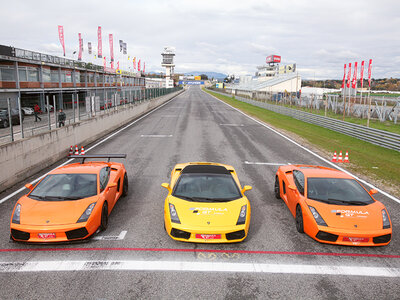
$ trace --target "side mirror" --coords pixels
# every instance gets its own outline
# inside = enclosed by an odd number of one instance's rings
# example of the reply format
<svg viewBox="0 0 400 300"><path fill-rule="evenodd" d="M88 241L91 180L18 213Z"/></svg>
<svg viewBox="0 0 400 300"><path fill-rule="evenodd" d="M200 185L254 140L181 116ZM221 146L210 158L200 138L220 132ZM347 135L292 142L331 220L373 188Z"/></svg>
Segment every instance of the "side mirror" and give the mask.
<svg viewBox="0 0 400 300"><path fill-rule="evenodd" d="M252 190L252 186L246 185L245 185L242 190L242 193L245 193L247 191Z"/></svg>
<svg viewBox="0 0 400 300"><path fill-rule="evenodd" d="M27 183L25 186L27 189L32 190L33 190L33 185L31 183Z"/></svg>
<svg viewBox="0 0 400 300"><path fill-rule="evenodd" d="M114 187L117 187L117 183L110 183L105 189L105 191L107 191Z"/></svg>
<svg viewBox="0 0 400 300"><path fill-rule="evenodd" d="M289 185L288 188L295 191L296 190L296 186L294 185Z"/></svg>
<svg viewBox="0 0 400 300"><path fill-rule="evenodd" d="M171 192L171 188L169 184L167 183L162 183L161 186L165 188L170 192Z"/></svg>
<svg viewBox="0 0 400 300"><path fill-rule="evenodd" d="M379 192L375 189L371 189L369 192L370 195L373 195L378 193Z"/></svg>

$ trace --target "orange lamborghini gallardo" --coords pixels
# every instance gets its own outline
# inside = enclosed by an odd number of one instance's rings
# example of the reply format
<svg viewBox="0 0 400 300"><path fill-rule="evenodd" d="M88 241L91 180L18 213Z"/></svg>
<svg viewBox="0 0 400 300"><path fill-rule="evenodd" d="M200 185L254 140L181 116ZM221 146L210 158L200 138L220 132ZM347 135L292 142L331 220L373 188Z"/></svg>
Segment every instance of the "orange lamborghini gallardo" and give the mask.
<svg viewBox="0 0 400 300"><path fill-rule="evenodd" d="M122 163L99 161L84 162L88 158L125 158L126 154L109 154L107 155L88 155L70 156L83 159L81 163L74 163L57 168L49 173L34 186L30 184L25 185L31 191L19 199L14 208L10 222L11 239L15 241L24 242L41 243L66 242L86 239L95 233L98 229L105 230L108 224L108 217L119 198L126 195L128 191L128 179L126 170Z"/></svg>
<svg viewBox="0 0 400 300"><path fill-rule="evenodd" d="M315 240L324 243L357 246L382 246L390 243L392 235L392 224L388 213L384 205L371 196L378 192L374 190L368 191L353 177L341 171L321 166L299 165L286 165L280 167L276 174L274 190L276 198L281 198L286 204L295 219L297 232L305 233Z"/></svg>

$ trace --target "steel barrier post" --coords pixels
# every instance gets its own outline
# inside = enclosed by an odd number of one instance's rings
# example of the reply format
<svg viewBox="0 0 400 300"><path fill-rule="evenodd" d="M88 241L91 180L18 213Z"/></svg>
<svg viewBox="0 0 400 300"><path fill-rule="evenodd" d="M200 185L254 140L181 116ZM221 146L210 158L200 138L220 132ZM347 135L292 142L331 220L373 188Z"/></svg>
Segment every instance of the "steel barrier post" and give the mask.
<svg viewBox="0 0 400 300"><path fill-rule="evenodd" d="M13 129L12 120L11 109L10 98L7 98L8 115L9 121L10 130L11 140L13 143L14 139Z"/></svg>
<svg viewBox="0 0 400 300"><path fill-rule="evenodd" d="M55 95L53 95L53 112L54 116L55 128L57 128L57 117L56 102Z"/></svg>
<svg viewBox="0 0 400 300"><path fill-rule="evenodd" d="M50 96L46 95L46 105L48 120L48 125L50 131L51 129L51 124L50 117L49 102L49 97Z"/></svg>
<svg viewBox="0 0 400 300"><path fill-rule="evenodd" d="M23 121L22 116L21 101L20 97L18 97L18 102L19 116L20 124L21 134L21 138L24 138L24 132Z"/></svg>

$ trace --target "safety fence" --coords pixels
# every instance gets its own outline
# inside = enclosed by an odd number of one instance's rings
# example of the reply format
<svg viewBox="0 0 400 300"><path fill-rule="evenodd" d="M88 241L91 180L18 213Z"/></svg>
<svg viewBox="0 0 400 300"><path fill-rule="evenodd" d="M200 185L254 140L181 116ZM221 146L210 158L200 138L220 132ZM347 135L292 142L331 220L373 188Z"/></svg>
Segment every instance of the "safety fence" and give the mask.
<svg viewBox="0 0 400 300"><path fill-rule="evenodd" d="M44 107L44 112L40 111L35 117L33 108L29 109L21 108L20 99L17 99L18 103L17 108L11 108L10 103L6 109L0 110L0 145L15 141L16 140L33 136L59 127L60 121L59 109L62 108L65 115L65 119L62 125L68 125L92 118L97 115L108 114L126 106L134 106L142 103L177 91L183 89L180 87L172 88L153 88L138 90L131 94L127 93L116 92L108 95L110 99L106 100L95 93L87 93L83 99L77 96L71 99L72 108L58 107L54 94L52 98L46 97L46 103Z"/></svg>
<svg viewBox="0 0 400 300"><path fill-rule="evenodd" d="M372 128L356 124L306 112L299 110L255 100L237 96L235 96L235 99L256 106L281 114L289 116L302 121L320 126L344 134L387 148L400 151L400 135L382 130ZM213 90L212 91L225 96L228 94Z"/></svg>

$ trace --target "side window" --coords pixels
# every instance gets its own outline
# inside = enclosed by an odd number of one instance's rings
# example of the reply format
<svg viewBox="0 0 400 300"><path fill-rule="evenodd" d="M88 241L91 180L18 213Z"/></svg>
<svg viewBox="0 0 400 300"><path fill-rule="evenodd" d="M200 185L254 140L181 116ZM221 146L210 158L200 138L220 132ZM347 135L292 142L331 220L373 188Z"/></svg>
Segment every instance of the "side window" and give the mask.
<svg viewBox="0 0 400 300"><path fill-rule="evenodd" d="M293 176L295 184L299 192L303 195L304 195L304 174L301 172L297 170L294 170L293 172Z"/></svg>
<svg viewBox="0 0 400 300"><path fill-rule="evenodd" d="M100 192L102 192L106 187L109 180L110 174L110 167L105 167L101 169L99 174Z"/></svg>

